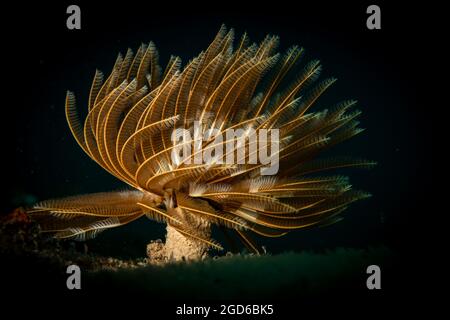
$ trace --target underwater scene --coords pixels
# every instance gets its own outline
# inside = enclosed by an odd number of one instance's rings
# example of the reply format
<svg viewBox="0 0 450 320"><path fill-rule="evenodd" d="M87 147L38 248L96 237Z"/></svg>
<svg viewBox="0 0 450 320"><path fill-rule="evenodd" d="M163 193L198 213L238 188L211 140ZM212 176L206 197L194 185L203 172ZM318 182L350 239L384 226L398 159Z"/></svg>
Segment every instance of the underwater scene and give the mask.
<svg viewBox="0 0 450 320"><path fill-rule="evenodd" d="M400 9L382 4L307 4L270 8L227 6L220 10L163 4L92 4L82 3L34 4L22 15L24 30L21 36L8 35L10 55L6 63L13 71L2 135L5 142L4 173L0 221L0 255L3 290L19 299L73 299L85 307L108 296L123 301L137 297L146 301L146 308L173 318L250 317L281 318L301 307L351 303L382 309L395 305L397 296L410 294L411 274L409 267L415 236L410 223L425 206L427 179L424 162L431 153L423 152L431 124L421 119L417 62L413 32L404 33Z"/></svg>

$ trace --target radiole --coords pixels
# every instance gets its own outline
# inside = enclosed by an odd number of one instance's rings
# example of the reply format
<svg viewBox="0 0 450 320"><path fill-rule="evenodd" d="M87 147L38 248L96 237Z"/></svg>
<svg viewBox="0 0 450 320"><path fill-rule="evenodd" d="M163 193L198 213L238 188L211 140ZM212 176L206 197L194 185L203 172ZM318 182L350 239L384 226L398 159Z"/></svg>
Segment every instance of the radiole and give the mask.
<svg viewBox="0 0 450 320"><path fill-rule="evenodd" d="M375 163L371 161L347 158L320 158L323 152L361 132L358 126L359 111L350 111L356 102L352 100L344 101L326 110L315 110L316 101L336 80L332 78L317 82L322 67L318 61L303 63L303 50L295 45L283 55L276 52L279 39L275 36L268 36L259 44L250 44L246 34L234 45L234 31L223 26L206 50L190 61L182 69L181 59L173 56L165 68L158 66L159 55L154 44L141 45L135 53L130 49L125 55L119 55L111 72L105 78L99 70L95 73L87 105L88 113L85 119L79 119L73 92L67 92L66 105L67 121L75 139L82 149L104 169L128 185L130 190L83 195L40 202L27 211L39 222L43 232L50 232L59 238L88 239L109 228L120 226L144 216L167 224L166 244L162 247L149 245L148 252L151 257L159 257L164 260L200 259L206 256L210 248L219 249L223 246L211 238L211 225L221 225L233 230L249 249L259 253L260 249L251 238L250 233L276 238L296 229L333 223L339 220L340 215L352 202L368 197L369 193L353 190L345 176L323 174L338 168L353 167L371 167ZM172 162L172 136L174 128L181 128L194 135L195 121L200 121L203 129L215 128L223 134L227 129L279 129L279 169L274 177L260 175L263 164L246 161L240 163L217 163ZM201 140L200 150L205 151L214 139Z"/></svg>

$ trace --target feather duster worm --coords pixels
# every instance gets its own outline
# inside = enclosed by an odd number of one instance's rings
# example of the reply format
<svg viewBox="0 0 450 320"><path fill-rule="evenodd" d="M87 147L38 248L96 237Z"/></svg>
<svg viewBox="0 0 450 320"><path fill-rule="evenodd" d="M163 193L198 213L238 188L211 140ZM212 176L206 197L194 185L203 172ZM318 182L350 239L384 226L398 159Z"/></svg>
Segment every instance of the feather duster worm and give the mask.
<svg viewBox="0 0 450 320"><path fill-rule="evenodd" d="M222 249L221 245L211 239L211 225L219 225L234 230L246 246L256 252L261 251L249 236L251 232L268 237L279 237L292 230L336 222L350 203L368 197L368 193L352 190L346 177L322 175L324 171L347 167L371 167L374 162L347 158L319 159L318 155L333 146L361 132L357 119L360 111L350 111L356 102L352 100L342 102L327 110L312 113L311 108L319 97L336 81L332 78L317 82L321 68L319 61L300 64L304 49L294 46L283 55L275 52L279 41L277 36L268 36L258 45L250 43L245 33L233 48L234 32L223 26L207 49L182 68L180 58L173 56L163 70L158 63L158 53L153 43L141 45L135 54L130 48L124 56L119 55L111 72L105 80L101 71L96 71L90 91L87 117L80 122L73 92L67 92L66 105L67 121L73 135L81 148L104 169L130 186L133 190L127 191L98 193L46 201L36 204L29 212L40 224L43 231L53 233L59 238L89 239L106 229L123 225L144 216L167 224L166 245L149 244L149 255L163 259L197 259L206 256L209 248ZM174 128L183 128L193 133L194 121L201 123L202 133L211 128L217 128L220 133L230 128L253 129L257 130L277 128L279 132L279 170L276 176L262 176L260 172L261 164L228 164L221 161L200 164L183 162L174 163L170 157L174 147L171 137ZM200 153L211 147L213 139L201 140Z"/></svg>

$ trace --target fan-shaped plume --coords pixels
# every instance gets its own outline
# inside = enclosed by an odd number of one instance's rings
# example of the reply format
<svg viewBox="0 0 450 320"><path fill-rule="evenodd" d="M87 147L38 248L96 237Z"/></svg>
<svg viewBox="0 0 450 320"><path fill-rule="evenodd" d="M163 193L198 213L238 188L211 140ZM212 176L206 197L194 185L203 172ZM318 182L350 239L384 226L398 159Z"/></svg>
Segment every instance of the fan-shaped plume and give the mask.
<svg viewBox="0 0 450 320"><path fill-rule="evenodd" d="M346 177L319 175L328 170L347 167L371 167L374 162L344 158L322 160L317 157L327 149L361 132L356 121L360 111L348 112L357 101L345 101L327 110L317 110L317 101L335 81L333 77L315 85L322 68L319 61L303 63L304 49L294 46L283 55L277 54L278 37L268 36L259 44L250 44L246 33L234 47L234 31L223 26L207 49L192 60L182 69L180 57L172 56L166 67L160 68L158 52L152 42L142 45L134 52L129 48L124 56L119 55L113 68L106 79L101 71L96 71L90 91L86 117L82 120L78 115L74 93L67 91L66 116L71 132L84 152L104 169L128 185L133 191L109 192L45 201L37 204L29 211L40 223L43 231L55 233L57 237L87 239L108 228L119 226L145 215L151 219L167 223L185 236L213 247L221 248L213 239L203 238L195 232L197 219L236 230L244 244L257 252L261 252L250 237L251 232L270 237L280 236L291 230L335 222L338 215L352 202L367 197L366 193L353 191ZM230 128L243 130L247 136L251 129L279 129L279 170L276 176L262 176L260 172L262 164L249 161L233 164L222 161L226 155L208 164L194 162L195 157L219 147L224 149L229 140L215 141L207 131L214 127L220 135ZM207 138L188 157L174 162L171 156L175 146L171 136L175 128L181 128L194 135L196 120L200 123L200 136ZM251 149L250 138L242 142L247 151ZM238 154L238 143L227 154ZM250 151L242 160L249 160L252 155Z"/></svg>

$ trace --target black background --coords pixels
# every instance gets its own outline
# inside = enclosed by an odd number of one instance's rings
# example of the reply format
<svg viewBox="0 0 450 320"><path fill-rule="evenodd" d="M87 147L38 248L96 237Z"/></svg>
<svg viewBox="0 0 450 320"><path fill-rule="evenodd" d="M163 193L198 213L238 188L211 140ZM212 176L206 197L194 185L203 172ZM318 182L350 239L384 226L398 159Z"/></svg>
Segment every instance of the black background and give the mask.
<svg viewBox="0 0 450 320"><path fill-rule="evenodd" d="M282 239L264 242L271 252L311 250L319 251L343 246L361 248L383 245L395 250L397 267L393 277L400 287L416 282L410 280L415 275L409 266L419 262L415 255L424 247L425 230L419 230L416 223L424 220L432 182L432 117L427 115L430 107L422 98L429 47L426 32L427 10L410 5L394 5L378 2L382 12L382 30L366 29L366 8L372 2L328 4L320 2L296 3L278 2L251 4L225 2L180 4L159 2L109 2L94 4L86 1L76 2L81 8L82 30L67 30L66 23L68 1L51 4L38 3L13 6L3 13L15 18L3 27L3 68L8 69L7 90L4 94L2 130L4 170L2 211L6 212L31 199L39 200L73 194L112 190L122 187L121 183L111 177L88 158L76 145L65 122L63 106L66 90L74 91L82 109L95 68L109 72L119 51L125 52L128 47L135 48L142 42L154 41L160 53L160 60L163 65L172 53L180 55L185 63L209 44L222 23L234 28L239 36L246 30L251 40L261 41L267 33L280 35L282 52L295 43L306 48L305 61L318 58L324 66L323 76L336 76L338 81L317 108L349 98L356 98L362 111L361 126L367 129L363 134L337 148L336 154L349 154L375 160L380 164L371 171L349 171L353 185L374 195L371 199L355 204L348 212L344 221L330 228L293 233ZM163 227L145 221L123 230L113 231L97 244L91 244L104 252L127 256L127 251L118 249L114 239L120 236L121 248L135 248L136 244L163 236ZM133 251L130 256L143 254Z"/></svg>

